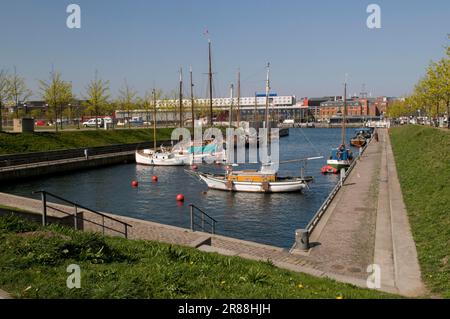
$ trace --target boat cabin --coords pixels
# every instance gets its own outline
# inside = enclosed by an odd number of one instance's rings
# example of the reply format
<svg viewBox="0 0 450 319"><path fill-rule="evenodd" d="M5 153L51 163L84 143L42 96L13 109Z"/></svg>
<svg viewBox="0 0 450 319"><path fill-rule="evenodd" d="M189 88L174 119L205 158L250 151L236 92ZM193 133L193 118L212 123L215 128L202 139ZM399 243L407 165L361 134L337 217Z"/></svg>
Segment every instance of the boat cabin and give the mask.
<svg viewBox="0 0 450 319"><path fill-rule="evenodd" d="M330 158L332 160L344 161L351 160L353 157L352 152L348 149L340 147L340 148L332 150Z"/></svg>

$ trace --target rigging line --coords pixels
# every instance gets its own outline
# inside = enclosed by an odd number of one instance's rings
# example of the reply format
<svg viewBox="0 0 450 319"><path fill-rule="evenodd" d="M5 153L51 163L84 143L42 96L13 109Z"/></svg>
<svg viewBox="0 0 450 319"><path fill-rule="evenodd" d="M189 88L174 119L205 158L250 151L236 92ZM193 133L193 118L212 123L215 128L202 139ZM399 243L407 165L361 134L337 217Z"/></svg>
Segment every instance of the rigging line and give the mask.
<svg viewBox="0 0 450 319"><path fill-rule="evenodd" d="M305 134L303 131L304 130L300 127L299 129L301 133L306 140L312 147L316 153L320 156L322 156L321 153L314 145L310 140Z"/></svg>

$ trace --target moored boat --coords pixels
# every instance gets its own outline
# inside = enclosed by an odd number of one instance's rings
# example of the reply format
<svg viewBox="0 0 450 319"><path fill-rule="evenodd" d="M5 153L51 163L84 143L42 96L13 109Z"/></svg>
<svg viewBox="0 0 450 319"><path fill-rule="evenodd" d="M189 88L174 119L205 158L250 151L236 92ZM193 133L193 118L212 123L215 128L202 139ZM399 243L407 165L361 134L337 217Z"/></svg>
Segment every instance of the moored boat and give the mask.
<svg viewBox="0 0 450 319"><path fill-rule="evenodd" d="M279 177L275 171L271 169L272 163L263 164L260 170L252 170L232 171L229 166L225 174L197 173L201 180L202 180L207 184L209 188L213 189L229 191L248 192L270 193L289 192L298 192L307 187L308 182L312 182L312 177Z"/></svg>
<svg viewBox="0 0 450 319"><path fill-rule="evenodd" d="M341 168L347 169L351 164L353 160L353 155L350 149L347 148L345 144L346 137L346 117L347 107L346 100L347 84L345 81L344 88L344 94L343 98L344 100L344 104L342 122L342 132L341 130L342 140L341 145L337 148L332 150L331 155L327 161L327 165L339 170L343 169Z"/></svg>

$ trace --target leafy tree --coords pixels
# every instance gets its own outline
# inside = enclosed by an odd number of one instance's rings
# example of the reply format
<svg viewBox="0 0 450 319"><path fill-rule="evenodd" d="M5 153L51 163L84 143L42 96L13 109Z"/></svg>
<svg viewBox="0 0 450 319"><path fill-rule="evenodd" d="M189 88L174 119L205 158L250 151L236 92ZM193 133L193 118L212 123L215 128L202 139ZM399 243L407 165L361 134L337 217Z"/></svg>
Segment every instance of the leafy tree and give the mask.
<svg viewBox="0 0 450 319"><path fill-rule="evenodd" d="M59 72L51 71L50 77L48 81L41 80L39 81L42 94L43 98L52 110L52 119L54 118L56 123L55 127L56 133L58 130L57 120L60 113L61 117L61 129L62 127L62 112L63 106L69 104L73 97L72 92L72 85L68 82L63 81Z"/></svg>
<svg viewBox="0 0 450 319"><path fill-rule="evenodd" d="M86 107L86 111L91 113L95 115L96 123L96 129L98 129L98 117L102 111L106 108L108 104L109 94L108 95L109 89L109 81L104 81L98 77L98 72L95 72L95 77L89 84L86 90L86 101L85 105Z"/></svg>
<svg viewBox="0 0 450 319"><path fill-rule="evenodd" d="M17 119L19 116L18 108L19 106L19 102L25 102L32 94L31 90L27 88L24 78L18 75L16 67L14 65L14 70L13 74L9 77L8 82L9 98L13 101L14 105L15 112ZM24 111L27 113L27 110Z"/></svg>

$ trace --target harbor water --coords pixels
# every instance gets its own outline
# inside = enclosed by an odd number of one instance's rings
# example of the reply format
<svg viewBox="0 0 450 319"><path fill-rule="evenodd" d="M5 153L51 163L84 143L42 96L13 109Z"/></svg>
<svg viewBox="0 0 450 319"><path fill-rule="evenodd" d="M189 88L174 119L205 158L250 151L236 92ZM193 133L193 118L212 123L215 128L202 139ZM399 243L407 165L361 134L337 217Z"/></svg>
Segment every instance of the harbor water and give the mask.
<svg viewBox="0 0 450 319"><path fill-rule="evenodd" d="M194 204L218 221L215 229L218 234L286 248L291 247L294 241L295 230L306 226L338 180L337 175L321 175L320 168L325 164L331 148L339 146L341 136L340 129L297 129L290 129L290 135L280 139L280 160L288 160L323 155L323 159L309 161L306 166L305 175L314 176L314 182L301 193L260 194L256 193L235 193L223 191L209 190L206 185L185 171L188 167L151 167L134 164L127 164L71 173L26 181L14 184L0 185L0 191L30 197L37 197L31 193L37 190L45 190L98 211L107 212L186 228L190 226L189 204ZM280 165L279 176L300 176L300 163L289 163ZM223 167L216 165L200 165L198 170L223 172ZM180 193L185 195L185 204L178 203L175 198ZM133 179L139 182L138 188L133 188L130 184ZM152 175L158 176L158 182L152 182ZM348 129L347 138L351 136L353 129Z"/></svg>

